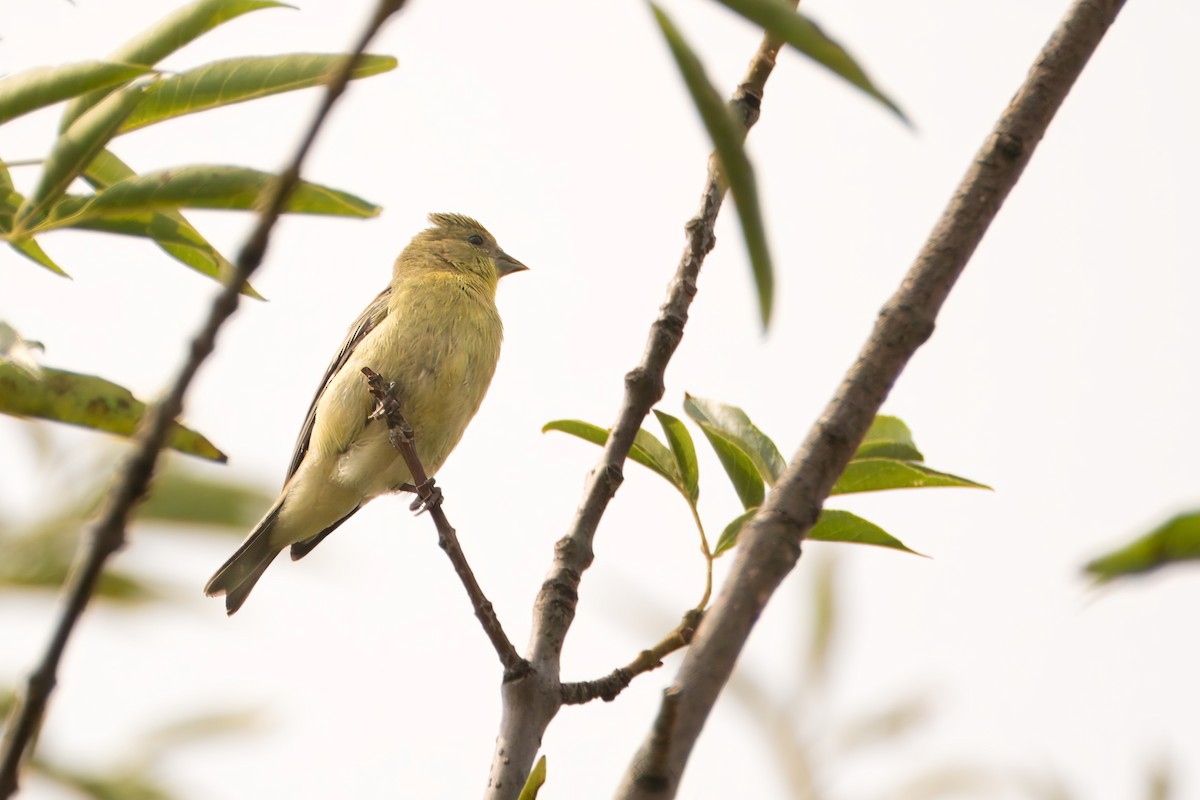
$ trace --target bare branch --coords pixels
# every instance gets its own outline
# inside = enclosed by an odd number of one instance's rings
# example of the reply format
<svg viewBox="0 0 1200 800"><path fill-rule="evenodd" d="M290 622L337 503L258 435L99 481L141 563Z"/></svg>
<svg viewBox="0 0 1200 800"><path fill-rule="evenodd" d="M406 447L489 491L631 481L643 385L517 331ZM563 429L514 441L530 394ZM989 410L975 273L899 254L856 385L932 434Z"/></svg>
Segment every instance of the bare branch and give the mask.
<svg viewBox="0 0 1200 800"><path fill-rule="evenodd" d="M679 624L652 648L642 651L628 664L597 680L584 682L564 683L561 687L563 705L583 704L599 698L609 703L632 682L633 678L662 666L662 659L690 644L703 613L703 609L697 608L687 612Z"/></svg>
<svg viewBox="0 0 1200 800"><path fill-rule="evenodd" d="M412 430L400 411L400 405L394 393L394 384L385 384L382 376L365 366L362 371L366 377L370 391L380 405L375 414L384 418L389 428L389 441L404 459L415 484L414 490L419 496L411 508L415 511L429 511L439 534L439 544L447 554L471 601L476 616L496 651L505 670L505 680L513 680L529 671L529 665L520 656L505 633L491 603L477 582L458 541L455 529L451 526L441 506L442 498L440 490L435 487L433 479L428 477L416 452Z"/></svg>
<svg viewBox="0 0 1200 800"><path fill-rule="evenodd" d="M645 417L663 395L665 369L682 338L701 265L715 244L714 225L725 195L715 156L710 158L699 210L685 225L686 245L658 316L652 324L641 362L625 376L625 397L598 462L588 475L583 498L568 532L556 543L554 563L535 601L533 626L527 652L533 672L522 680L506 682L502 688L503 713L486 796L490 800L511 800L516 798L533 763L544 732L563 702L562 687L559 682L561 649L575 615L580 579L593 560L593 540L599 521L623 480L622 466ZM782 43L765 36L730 104L747 131L758 121L764 89Z"/></svg>
<svg viewBox="0 0 1200 800"><path fill-rule="evenodd" d="M320 128L349 81L354 62L389 17L403 6L405 0L382 0L352 53L326 86L323 101L295 155L275 184L255 229L239 255L228 283L214 300L208 318L193 339L184 363L167 394L148 409L129 455L95 525L84 536L64 589L64 605L40 662L27 679L9 714L0 748L0 798L8 798L17 792L19 769L44 718L47 702L56 684L58 668L70 636L93 595L107 559L124 546L130 514L147 490L171 423L182 411L184 396L205 359L212 353L220 327L237 309L241 288L263 259L273 227L299 179L300 168Z"/></svg>
<svg viewBox="0 0 1200 800"><path fill-rule="evenodd" d="M658 723L632 761L616 796L625 800L660 800L675 796L684 767L705 722L765 604L799 558L802 538L815 522L824 501L910 357L932 333L937 312L1030 158L1054 115L1125 0L1076 0L1034 63L1029 75L985 142L899 289L884 307L868 342L757 516L743 532L735 565L719 596L703 620L672 687L667 691L659 721L670 720L670 730L664 733ZM669 753L661 759L664 743Z"/></svg>

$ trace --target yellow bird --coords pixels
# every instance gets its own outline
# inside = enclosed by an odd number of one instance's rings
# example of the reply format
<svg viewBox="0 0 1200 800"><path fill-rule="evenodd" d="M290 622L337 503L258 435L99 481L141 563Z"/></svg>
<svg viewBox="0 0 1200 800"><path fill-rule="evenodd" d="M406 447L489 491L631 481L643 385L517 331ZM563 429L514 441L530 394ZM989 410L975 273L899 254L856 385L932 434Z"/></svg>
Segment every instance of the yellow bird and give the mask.
<svg viewBox="0 0 1200 800"><path fill-rule="evenodd" d="M375 405L361 370L367 366L395 385L402 412L413 429L416 450L428 475L434 475L445 461L480 406L497 365L503 329L494 298L499 278L528 268L504 252L491 234L475 220L458 214L430 214L433 226L417 235L395 261L391 284L359 316L329 366L304 421L280 496L232 557L213 576L204 589L207 596L225 596L228 615L238 610L268 566L289 545L293 561L304 556L366 503L379 495L412 488L413 479L398 452L390 445L385 421L369 419Z"/></svg>

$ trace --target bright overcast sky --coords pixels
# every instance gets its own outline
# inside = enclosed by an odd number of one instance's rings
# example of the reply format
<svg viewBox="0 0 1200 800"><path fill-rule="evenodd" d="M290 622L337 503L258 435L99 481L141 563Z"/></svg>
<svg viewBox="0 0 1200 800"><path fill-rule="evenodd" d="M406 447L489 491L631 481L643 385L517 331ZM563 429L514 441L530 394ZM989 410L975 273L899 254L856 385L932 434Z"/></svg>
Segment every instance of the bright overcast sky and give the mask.
<svg viewBox="0 0 1200 800"><path fill-rule="evenodd" d="M1148 766L1166 759L1177 771L1180 798L1200 793L1200 647L1195 631L1200 572L1186 568L1098 593L1079 575L1082 563L1179 511L1200 506L1196 303L1200 293L1192 229L1200 213L1196 158L1200 7L1193 0L1131 1L1082 77L946 306L934 336L903 375L884 409L908 421L930 465L990 484L997 491L933 490L842 500L932 559L862 548L812 545L757 627L740 669L780 705L807 681L802 653L815 555L838 555L844 592L831 686L803 703L795 728L814 738L819 780L831 798L881 798L905 780L935 767L968 765L1061 779L1076 798L1140 798ZM391 260L434 210L475 215L531 270L504 281L498 296L508 338L485 405L440 476L448 514L512 638L524 647L532 600L598 451L540 426L563 416L609 425L675 263L701 187L708 144L645 3L413 1L372 50L399 57L397 71L356 84L321 138L305 174L383 205L378 220L294 218L281 225L255 284L271 302L244 304L190 397L185 418L231 456L229 467L196 466L276 489L316 382L350 322L388 279ZM302 563L277 562L235 619L199 590L234 545L225 539L139 532L117 563L179 586L183 601L146 614L95 608L72 643L42 739L45 752L98 767L127 753L138 735L169 719L226 708L263 710L261 730L178 752L162 775L188 798L475 797L483 790L496 729L500 670L425 519L410 519L403 499L377 501ZM852 51L916 122L915 134L871 101L790 52L781 57L750 140L779 277L773 328L761 335L739 229L726 213L660 407L679 416L684 391L741 405L789 456L830 395L978 147L1067 5L1065 0L854 2L811 1L803 8ZM0 251L0 317L46 346L46 364L106 376L150 398L168 382L216 287L139 242L61 232L43 242L75 280L58 279L7 250ZM603 523L565 655L565 679L595 679L656 640L701 593L703 572L686 508L665 483L634 465ZM222 110L138 132L113 145L138 171L196 161L276 168L290 152L316 98L312 92ZM679 656L610 703L564 709L547 734L548 798L608 797L651 721ZM179 3L125 0L0 1L0 72L101 56ZM710 720L683 781L681 797L785 797L785 783L765 731L734 697L725 697ZM164 62L172 69L239 54L345 49L372 4L300 2L301 10L260 11L229 24ZM759 39L752 27L707 0L665 2L723 92L733 88ZM838 756L829 737L846 722L915 693L929 700L931 720L898 745ZM44 644L54 608L48 599L0 597L0 679L14 683ZM0 419L0 499L7 517L47 507L25 423ZM714 457L701 453L702 513L714 536L740 509ZM46 112L0 129L4 160L40 157L57 119ZM243 239L249 216L195 213L196 225L230 255ZM65 446L92 453L100 435L55 429ZM31 784L29 799L60 796ZM13 173L28 188L35 171Z"/></svg>

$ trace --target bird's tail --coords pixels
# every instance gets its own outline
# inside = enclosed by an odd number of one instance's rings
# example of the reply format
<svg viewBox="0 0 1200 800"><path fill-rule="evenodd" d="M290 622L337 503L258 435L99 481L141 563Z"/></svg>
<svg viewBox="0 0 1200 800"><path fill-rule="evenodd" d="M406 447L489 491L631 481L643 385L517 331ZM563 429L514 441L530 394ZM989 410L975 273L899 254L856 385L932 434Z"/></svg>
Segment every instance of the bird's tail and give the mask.
<svg viewBox="0 0 1200 800"><path fill-rule="evenodd" d="M272 543L270 534L277 520L282 503L277 503L267 514L238 549L217 571L205 586L205 594L210 597L224 595L227 614L232 615L241 607L258 580L283 547Z"/></svg>

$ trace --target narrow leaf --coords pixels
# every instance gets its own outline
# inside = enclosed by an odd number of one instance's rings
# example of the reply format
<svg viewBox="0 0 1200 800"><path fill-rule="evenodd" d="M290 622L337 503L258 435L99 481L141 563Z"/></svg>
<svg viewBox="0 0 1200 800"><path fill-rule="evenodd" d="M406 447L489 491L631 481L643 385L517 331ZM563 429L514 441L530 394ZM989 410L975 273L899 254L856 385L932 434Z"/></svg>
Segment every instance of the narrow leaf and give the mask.
<svg viewBox="0 0 1200 800"><path fill-rule="evenodd" d="M917 448L907 425L897 417L877 415L855 454L854 459L877 457L919 462L925 459Z"/></svg>
<svg viewBox="0 0 1200 800"><path fill-rule="evenodd" d="M750 458L761 477L769 485L773 485L786 468L786 463L773 441L754 425L742 409L734 406L685 394L684 410L696 422L706 424L720 432L723 437L734 444Z"/></svg>
<svg viewBox="0 0 1200 800"><path fill-rule="evenodd" d="M9 243L12 248L24 256L54 273L65 277L69 277L65 271L51 259L34 239L29 238L18 240L10 240Z"/></svg>
<svg viewBox="0 0 1200 800"><path fill-rule="evenodd" d="M148 89L144 100L119 129L123 133L176 117L285 92L321 85L346 59L347 55L305 54L289 54L275 56L234 58L210 63L198 68L159 80ZM350 78L364 78L394 69L398 61L391 56L362 55L356 63Z"/></svg>
<svg viewBox="0 0 1200 800"><path fill-rule="evenodd" d="M682 490L693 504L698 500L699 493L698 476L698 463L693 440L683 422L675 417L655 409L654 412L662 428L675 459L682 482Z"/></svg>
<svg viewBox="0 0 1200 800"><path fill-rule="evenodd" d="M723 531L713 552L713 558L718 557L734 547L738 542L741 531L757 512L759 508L755 507L749 509L730 522Z"/></svg>
<svg viewBox="0 0 1200 800"><path fill-rule="evenodd" d="M120 124L140 100L144 87L132 86L113 94L83 115L59 136L45 161L39 185L17 213L14 230L30 227L44 211L61 198L72 181L76 179L96 154L106 146Z"/></svg>
<svg viewBox="0 0 1200 800"><path fill-rule="evenodd" d="M699 422L700 427L719 459L744 508L748 509L762 504L765 495L764 482L754 463L740 446L729 438L720 430L705 422Z"/></svg>
<svg viewBox="0 0 1200 800"><path fill-rule="evenodd" d="M246 483L208 478L190 471L169 469L157 476L147 499L137 507L136 515L139 520L202 526L241 535L258 521L275 497Z"/></svg>
<svg viewBox="0 0 1200 800"><path fill-rule="evenodd" d="M0 125L29 112L96 90L106 91L111 87L123 84L149 72L148 68L134 64L105 61L88 61L51 67L34 68L0 80Z"/></svg>
<svg viewBox="0 0 1200 800"><path fill-rule="evenodd" d="M652 10L684 79L689 92L714 145L721 167L721 174L733 196L750 259L759 299L760 311L764 329L769 325L773 300L774 282L773 269L757 192L755 174L743 147L745 127L735 120L727 105L707 78L702 64L668 16L655 3L650 3Z"/></svg>
<svg viewBox="0 0 1200 800"><path fill-rule="evenodd" d="M1092 560L1083 568L1100 583L1127 576L1151 572L1167 565L1184 561L1200 559L1200 512L1193 512L1175 517L1147 534L1118 549Z"/></svg>
<svg viewBox="0 0 1200 800"><path fill-rule="evenodd" d="M145 68L153 67L162 59L221 24L251 11L268 8L289 7L285 4L268 0L198 0L179 9L127 42L110 55L109 61L129 65L141 65ZM60 124L60 129L65 130L72 122L102 99L107 92L101 89L80 97L69 105Z"/></svg>
<svg viewBox="0 0 1200 800"><path fill-rule="evenodd" d="M46 229L76 225L82 220L114 214L121 215L134 212L203 208L227 210L256 210L266 198L276 176L247 168L216 166L190 166L139 175L124 179L93 195L68 197L55 206L39 228ZM319 185L301 181L291 195L285 208L286 212L361 217L372 217L379 213L379 207L350 194Z"/></svg>
<svg viewBox="0 0 1200 800"><path fill-rule="evenodd" d="M173 211L152 212L148 231L167 229L175 231L189 243L178 243L153 237L157 245L171 257L202 274L225 284L233 270L233 265L190 224L179 212ZM121 180L133 177L137 174L109 150L102 150L85 169L82 177L96 189L104 189ZM243 294L259 300L263 297L247 282L242 289ZM86 228L89 224L85 223L77 226Z"/></svg>
<svg viewBox="0 0 1200 800"><path fill-rule="evenodd" d="M717 0L728 8L763 27L771 35L783 41L880 102L899 117L906 125L910 123L897 104L879 90L845 48L829 37L812 20L790 8L780 0Z"/></svg>
<svg viewBox="0 0 1200 800"><path fill-rule="evenodd" d="M643 429L638 432L629 453L629 459L646 467L662 477L687 496L673 456L670 450L651 434ZM578 420L557 420L544 424L542 432L557 431L567 433L601 446L607 442L609 431L596 425Z"/></svg>
<svg viewBox="0 0 1200 800"><path fill-rule="evenodd" d="M536 763L520 793L518 800L536 800L540 789L545 784L547 769L546 758L543 754Z"/></svg>
<svg viewBox="0 0 1200 800"><path fill-rule="evenodd" d="M817 522L805 537L811 540L865 544L899 550L919 555L923 555L912 550L878 526L852 513L842 510L824 509Z"/></svg>
<svg viewBox="0 0 1200 800"><path fill-rule="evenodd" d="M18 416L32 416L105 431L127 437L133 435L146 409L145 404L138 400L126 389L102 378L43 367L41 379L34 380L12 365L0 364L0 412ZM224 462L227 458L199 433L174 423L166 445L178 451L208 459Z"/></svg>
<svg viewBox="0 0 1200 800"><path fill-rule="evenodd" d="M884 458L865 458L851 461L836 483L831 494L845 494L893 489L940 487L991 488L968 479L934 470L919 464Z"/></svg>

